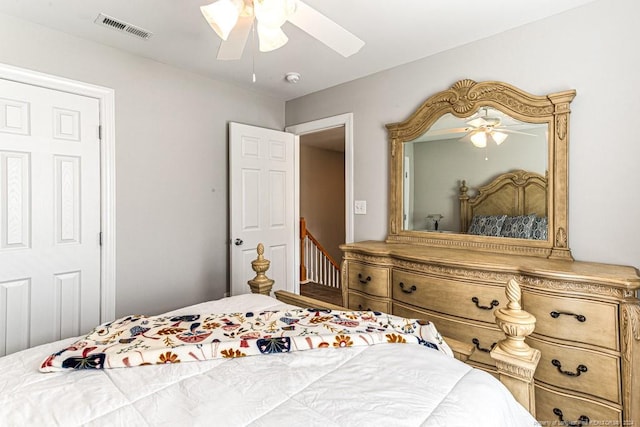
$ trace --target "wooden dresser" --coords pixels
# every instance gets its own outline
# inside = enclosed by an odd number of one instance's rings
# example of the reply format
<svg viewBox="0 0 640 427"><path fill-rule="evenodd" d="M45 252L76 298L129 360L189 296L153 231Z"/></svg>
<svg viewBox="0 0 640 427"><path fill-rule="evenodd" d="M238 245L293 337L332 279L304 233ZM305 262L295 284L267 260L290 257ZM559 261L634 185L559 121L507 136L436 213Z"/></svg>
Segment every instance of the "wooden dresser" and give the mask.
<svg viewBox="0 0 640 427"><path fill-rule="evenodd" d="M535 333L528 338L529 345L541 351L541 360L536 372L536 418L542 422L582 425L601 423L596 425L640 425L640 305L636 295L640 285L640 277L637 270L631 267L524 256L466 251L462 249L435 248L422 245L371 241L343 245L343 299L348 308L377 310L414 318L425 318L434 322L442 334L473 345L477 348L470 360L470 364L493 373L497 372L488 351L504 336L494 322L493 310L506 304L504 286L513 277L521 283L523 295L523 308L537 318Z"/></svg>

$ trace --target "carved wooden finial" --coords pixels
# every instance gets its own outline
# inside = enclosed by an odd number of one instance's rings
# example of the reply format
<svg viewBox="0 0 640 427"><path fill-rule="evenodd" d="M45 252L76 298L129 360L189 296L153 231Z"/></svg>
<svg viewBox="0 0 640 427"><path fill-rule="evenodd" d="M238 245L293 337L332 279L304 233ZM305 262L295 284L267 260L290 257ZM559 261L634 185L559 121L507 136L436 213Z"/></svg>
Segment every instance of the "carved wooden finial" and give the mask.
<svg viewBox="0 0 640 427"><path fill-rule="evenodd" d="M522 310L520 302L522 294L520 286L515 279L510 279L507 284L505 292L509 302L506 308L497 309L495 312L496 322L501 329L505 332L506 339L497 343L502 349L512 354L527 358L534 352L524 341L526 337L532 333L535 327L536 318L526 311Z"/></svg>
<svg viewBox="0 0 640 427"><path fill-rule="evenodd" d="M466 185L466 180L462 180L461 183L460 188L459 186L460 195L466 195L467 191L468 191L468 187Z"/></svg>
<svg viewBox="0 0 640 427"><path fill-rule="evenodd" d="M520 302L522 294L521 289L517 282L512 278L507 284L505 292L508 300L507 308L511 310L521 310L522 308Z"/></svg>
<svg viewBox="0 0 640 427"><path fill-rule="evenodd" d="M247 281L251 289L252 293L257 293L269 296L274 283L274 281L268 278L265 273L270 268L270 261L264 258L264 245L260 242L257 247L257 258L252 263L252 269L256 272L256 276L251 280Z"/></svg>
<svg viewBox="0 0 640 427"><path fill-rule="evenodd" d="M491 351L490 355L494 359L501 380L523 406L535 416L535 397L533 376L541 356L540 350L531 348L524 339L534 331L536 320L534 316L522 309L521 303L522 293L520 286L514 278L507 282L505 291L508 301L507 307L494 310L497 325L504 331L506 338L498 343Z"/></svg>

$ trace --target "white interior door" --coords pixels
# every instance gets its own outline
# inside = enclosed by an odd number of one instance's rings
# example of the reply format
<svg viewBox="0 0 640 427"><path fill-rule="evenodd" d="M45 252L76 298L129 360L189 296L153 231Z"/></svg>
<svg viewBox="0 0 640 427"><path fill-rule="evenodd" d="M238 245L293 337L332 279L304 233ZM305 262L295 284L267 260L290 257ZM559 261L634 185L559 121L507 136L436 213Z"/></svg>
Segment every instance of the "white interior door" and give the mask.
<svg viewBox="0 0 640 427"><path fill-rule="evenodd" d="M230 205L230 229L231 295L245 294L251 292L247 282L256 275L251 268L251 261L256 258L256 248L259 242L265 245L265 257L271 261L271 266L267 276L274 280L274 290L282 289L294 292L297 269L296 262L297 207L294 202L296 188L294 174L297 137L289 133L235 123L230 123L229 131Z"/></svg>
<svg viewBox="0 0 640 427"><path fill-rule="evenodd" d="M100 322L100 170L99 103L97 99L0 79L0 356L43 343L87 332Z"/></svg>

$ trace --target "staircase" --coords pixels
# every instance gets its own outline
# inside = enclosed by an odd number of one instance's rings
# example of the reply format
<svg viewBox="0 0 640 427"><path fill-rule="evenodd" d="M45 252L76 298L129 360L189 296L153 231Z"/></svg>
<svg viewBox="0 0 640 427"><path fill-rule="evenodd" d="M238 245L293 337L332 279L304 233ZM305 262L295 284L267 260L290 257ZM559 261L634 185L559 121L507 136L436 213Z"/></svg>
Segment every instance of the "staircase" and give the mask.
<svg viewBox="0 0 640 427"><path fill-rule="evenodd" d="M331 256L306 227L306 222L304 218L300 218L300 284L315 284L328 287L337 290L341 290L341 281L340 266Z"/></svg>

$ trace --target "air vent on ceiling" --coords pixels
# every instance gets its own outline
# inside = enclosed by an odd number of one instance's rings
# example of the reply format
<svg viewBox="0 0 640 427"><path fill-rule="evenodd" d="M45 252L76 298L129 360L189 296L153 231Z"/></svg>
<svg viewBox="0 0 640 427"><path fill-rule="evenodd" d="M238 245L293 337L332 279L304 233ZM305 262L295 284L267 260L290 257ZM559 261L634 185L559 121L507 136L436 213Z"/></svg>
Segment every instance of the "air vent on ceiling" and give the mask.
<svg viewBox="0 0 640 427"><path fill-rule="evenodd" d="M117 19L104 14L100 13L94 22L97 24L105 26L119 31L124 32L136 37L144 39L149 39L153 34L152 32L148 31L136 26Z"/></svg>

